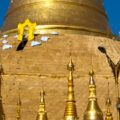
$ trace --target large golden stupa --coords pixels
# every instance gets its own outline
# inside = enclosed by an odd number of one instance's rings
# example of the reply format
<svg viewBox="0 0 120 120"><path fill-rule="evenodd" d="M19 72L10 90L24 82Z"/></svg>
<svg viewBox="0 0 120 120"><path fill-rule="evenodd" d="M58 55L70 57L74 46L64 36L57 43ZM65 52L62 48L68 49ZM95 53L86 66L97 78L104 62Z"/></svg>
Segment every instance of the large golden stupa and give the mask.
<svg viewBox="0 0 120 120"><path fill-rule="evenodd" d="M16 29L19 22L24 22L28 17L32 22L36 22L38 25L37 29L41 29L41 27L44 29L66 29L64 28L71 30L81 30L96 31L101 32L112 33L108 23L108 19L106 13L105 13L102 0L91 0L93 1L87 0L14 0L10 5L9 9L6 15L4 24L2 28L2 31L8 31L6 30Z"/></svg>
<svg viewBox="0 0 120 120"><path fill-rule="evenodd" d="M120 43L119 38L114 35L109 25L107 16L103 4L103 0L11 0L10 6L6 15L4 23L1 29L0 38L0 84L0 120L63 120L104 120L118 120L120 111L116 109L116 103L119 109L119 95L118 91L119 86L118 81L119 68L120 69L118 60L120 59ZM107 86L109 81L109 87Z"/></svg>

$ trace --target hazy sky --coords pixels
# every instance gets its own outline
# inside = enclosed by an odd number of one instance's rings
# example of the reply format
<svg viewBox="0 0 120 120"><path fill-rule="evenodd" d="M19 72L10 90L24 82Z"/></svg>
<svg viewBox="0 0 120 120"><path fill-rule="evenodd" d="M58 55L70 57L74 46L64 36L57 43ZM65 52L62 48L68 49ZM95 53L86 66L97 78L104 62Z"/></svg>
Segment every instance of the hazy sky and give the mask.
<svg viewBox="0 0 120 120"><path fill-rule="evenodd" d="M120 0L103 0L104 2L104 6L106 11L108 15L110 25L114 33L114 34L118 35L118 33L120 30L120 22L119 24L120 20L120 13L119 15L120 11ZM1 0L0 3L0 29L2 25L4 20L4 17L7 11L9 5L9 1L11 0Z"/></svg>

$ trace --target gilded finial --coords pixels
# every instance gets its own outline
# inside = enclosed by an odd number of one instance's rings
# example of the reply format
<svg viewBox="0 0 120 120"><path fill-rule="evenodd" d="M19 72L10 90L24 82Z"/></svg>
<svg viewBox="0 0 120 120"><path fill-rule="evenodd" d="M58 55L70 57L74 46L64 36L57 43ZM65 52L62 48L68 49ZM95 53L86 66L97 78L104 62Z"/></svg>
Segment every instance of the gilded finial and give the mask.
<svg viewBox="0 0 120 120"><path fill-rule="evenodd" d="M96 99L96 87L94 79L94 71L91 69L89 72L90 77L89 84L89 91L90 95L89 93L89 99Z"/></svg>
<svg viewBox="0 0 120 120"><path fill-rule="evenodd" d="M45 110L45 98L44 100L45 91L42 89L40 93L41 98L40 101L38 112L36 120L48 120L47 116L47 112Z"/></svg>
<svg viewBox="0 0 120 120"><path fill-rule="evenodd" d="M67 67L68 71L69 71L68 86L68 96L67 100L66 105L64 116L64 119L67 120L77 120L78 119L77 115L76 104L75 106L74 92L73 77L72 73L73 75L74 65L71 58L70 61Z"/></svg>
<svg viewBox="0 0 120 120"><path fill-rule="evenodd" d="M41 97L40 102L42 103L46 102L44 100L45 91L42 89L40 93Z"/></svg>
<svg viewBox="0 0 120 120"><path fill-rule="evenodd" d="M89 72L90 77L89 84L90 85L94 85L95 89L96 88L94 78L93 79L94 75L94 71L91 69Z"/></svg>
<svg viewBox="0 0 120 120"><path fill-rule="evenodd" d="M92 68L89 72L89 75L93 77L94 73L93 69Z"/></svg>
<svg viewBox="0 0 120 120"><path fill-rule="evenodd" d="M74 70L74 65L72 61L72 58L71 58L67 66L68 71L69 70L73 70L72 71Z"/></svg>
<svg viewBox="0 0 120 120"><path fill-rule="evenodd" d="M21 120L20 109L21 105L21 101L19 96L19 99L17 103L17 109L16 120Z"/></svg>
<svg viewBox="0 0 120 120"><path fill-rule="evenodd" d="M84 116L84 120L103 120L103 114L100 108L99 107L98 103L97 102L96 91L96 87L95 82L93 76L94 78L94 72L95 71L91 70L89 72L90 77L89 84L89 102L86 110Z"/></svg>
<svg viewBox="0 0 120 120"><path fill-rule="evenodd" d="M107 112L106 115L105 120L113 120L112 114L110 109L111 105L111 101L109 95L109 82L108 85L108 97L106 101Z"/></svg>

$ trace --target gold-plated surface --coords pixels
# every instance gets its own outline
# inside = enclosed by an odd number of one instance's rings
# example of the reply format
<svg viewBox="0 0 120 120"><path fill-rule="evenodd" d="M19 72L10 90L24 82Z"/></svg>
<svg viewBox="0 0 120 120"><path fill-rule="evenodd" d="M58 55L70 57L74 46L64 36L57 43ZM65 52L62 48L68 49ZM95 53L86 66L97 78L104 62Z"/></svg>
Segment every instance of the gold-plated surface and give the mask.
<svg viewBox="0 0 120 120"><path fill-rule="evenodd" d="M37 116L36 120L48 120L47 116L47 112L45 110L45 101L44 97L45 93L43 89L42 89L40 94L41 96L39 107Z"/></svg>
<svg viewBox="0 0 120 120"><path fill-rule="evenodd" d="M67 86L66 73L66 68L67 60L66 60L69 56L69 52L72 51L72 59L73 57L76 67L74 77L75 77L74 82L75 88L75 97L77 101L77 113L81 120L82 120L84 112L86 108L88 101L88 77L87 72L91 66L91 54L94 62L93 67L95 69L96 73L97 96L99 100L99 104L105 115L106 113L105 99L106 97L107 85L108 79L110 82L110 91L112 103L111 110L112 108L114 120L116 120L117 116L116 110L115 92L114 82L113 77L111 73L111 69L108 66L105 61L106 61L105 57L97 49L98 45L104 45L110 55L116 64L120 56L119 47L120 49L120 41L118 41L102 37L74 34L76 35L70 34L60 34L56 36L51 34L49 41L45 42L40 46L32 47L30 46L31 42L29 40L23 52L16 51L17 46L19 45L19 41L12 37L17 34L10 34L7 39L10 42L8 43L13 45L13 48L8 50L2 50L2 43L1 46L1 56L2 60L1 62L3 66L5 74L3 75L2 88L2 97L5 104L3 104L6 116L6 119L13 120L15 119L16 109L16 97L18 94L17 89L18 91L19 81L20 81L22 85L21 93L22 105L21 115L23 120L32 120L36 118L37 109L39 102L39 97L38 92L43 80L47 94L46 98L47 104L47 110L49 111L48 118L51 120L57 120L57 119L61 120L64 112L66 93ZM42 35L38 35L34 40L39 40ZM1 43L5 38L0 37ZM11 92L8 91L12 88ZM7 94L9 96L6 98ZM72 50L71 49L69 46L71 46ZM15 85L12 84L15 83Z"/></svg>
<svg viewBox="0 0 120 120"><path fill-rule="evenodd" d="M114 37L115 37L115 38L120 40L120 38L116 36L112 33L109 33L95 29L85 27L77 26L79 27L75 26L60 25L40 25L36 26L34 33L35 34L43 34L43 33L47 34L51 34L52 31L56 31L60 33L75 34L80 34L95 35L102 36L111 38ZM1 36L5 34L16 33L18 32L18 29L14 29L0 33L0 37ZM24 31L25 29L25 31L29 29L25 28Z"/></svg>
<svg viewBox="0 0 120 120"><path fill-rule="evenodd" d="M69 71L68 86L68 96L67 100L66 105L64 116L64 119L67 120L77 120L78 119L77 114L76 106L75 103L74 92L73 77L72 72L73 74L74 66L72 62L72 59L71 59L67 67L67 68Z"/></svg>
<svg viewBox="0 0 120 120"><path fill-rule="evenodd" d="M34 38L34 37L33 33L36 26L36 23L31 23L29 19L26 19L24 23L23 24L19 23L18 26L18 30L19 34L17 39L21 41L22 41L24 33L24 29L27 25L28 27L28 33L27 37L28 35L28 40L33 40Z"/></svg>
<svg viewBox="0 0 120 120"><path fill-rule="evenodd" d="M90 70L89 75L90 75L89 88L89 102L86 110L84 116L84 120L103 120L103 114L97 102L96 91L96 87L95 83L94 78L93 79L94 74L93 70Z"/></svg>
<svg viewBox="0 0 120 120"><path fill-rule="evenodd" d="M112 33L112 32L109 26L107 16L104 10L103 4L102 0L91 0L93 1L85 0L61 0L21 0L19 1L17 0L10 4L10 5L9 9L5 18L5 20L4 24L2 28L2 31L5 31L17 28L18 23L22 23L23 22L28 18L33 22L35 22L39 25L56 25L61 26L61 25L70 26L81 27L85 27L89 29L96 29L103 32ZM63 29L62 27L60 28Z"/></svg>
<svg viewBox="0 0 120 120"><path fill-rule="evenodd" d="M112 114L110 109L111 105L111 101L109 95L109 83L108 86L108 97L106 101L107 112L106 115L105 120L113 120Z"/></svg>

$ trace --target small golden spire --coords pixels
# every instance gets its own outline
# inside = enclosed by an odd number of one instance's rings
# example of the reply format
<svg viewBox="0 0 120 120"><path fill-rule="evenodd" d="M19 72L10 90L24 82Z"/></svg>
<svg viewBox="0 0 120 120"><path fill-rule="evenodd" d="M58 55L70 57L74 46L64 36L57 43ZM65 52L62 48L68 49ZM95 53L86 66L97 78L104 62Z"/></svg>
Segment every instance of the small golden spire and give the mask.
<svg viewBox="0 0 120 120"><path fill-rule="evenodd" d="M47 116L47 112L45 110L45 101L44 97L45 93L43 89L42 89L40 93L41 98L40 101L38 112L36 120L48 120Z"/></svg>
<svg viewBox="0 0 120 120"><path fill-rule="evenodd" d="M90 70L89 75L90 75L89 86L89 102L86 110L84 116L84 120L103 120L103 115L101 109L100 110L99 106L97 102L96 91L96 87L95 82L93 76L94 78L94 71L92 70Z"/></svg>
<svg viewBox="0 0 120 120"><path fill-rule="evenodd" d="M21 105L21 101L19 96L19 99L17 103L17 109L16 120L21 120L20 109Z"/></svg>
<svg viewBox="0 0 120 120"><path fill-rule="evenodd" d="M89 84L89 90L90 96L89 94L89 99L96 99L96 87L94 79L93 80L94 75L94 71L91 69L89 72L90 77Z"/></svg>
<svg viewBox="0 0 120 120"><path fill-rule="evenodd" d="M112 114L110 109L111 105L111 101L109 95L109 82L108 84L108 97L106 101L107 111L105 120L113 120Z"/></svg>
<svg viewBox="0 0 120 120"><path fill-rule="evenodd" d="M65 109L64 118L66 120L77 120L78 119L77 115L76 104L75 106L74 92L73 77L72 72L73 74L74 66L72 60L73 59L71 59L67 67L67 68L69 71L68 86L68 98L66 104L67 104Z"/></svg>

